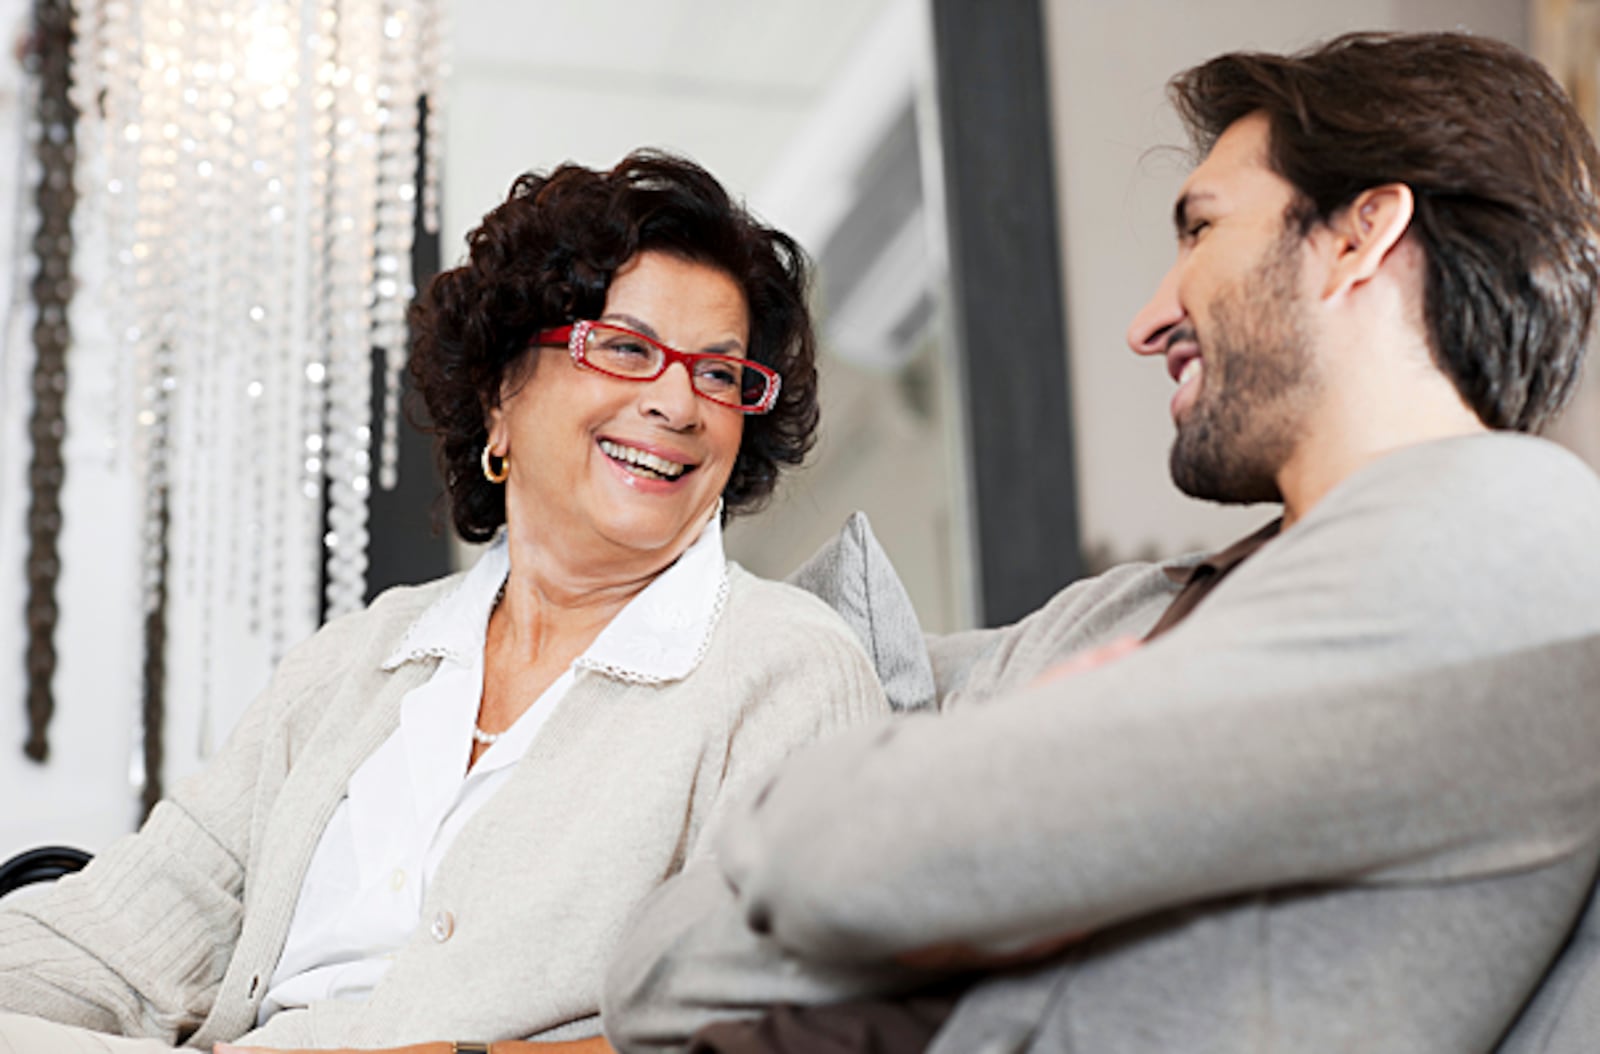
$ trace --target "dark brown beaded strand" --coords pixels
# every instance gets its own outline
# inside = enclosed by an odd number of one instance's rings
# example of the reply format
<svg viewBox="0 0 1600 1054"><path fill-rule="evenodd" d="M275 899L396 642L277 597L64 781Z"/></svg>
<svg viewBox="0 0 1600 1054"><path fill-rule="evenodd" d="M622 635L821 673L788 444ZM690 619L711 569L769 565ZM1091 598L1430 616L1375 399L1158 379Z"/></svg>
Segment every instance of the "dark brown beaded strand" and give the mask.
<svg viewBox="0 0 1600 1054"><path fill-rule="evenodd" d="M36 316L32 332L35 356L32 378L33 405L29 424L32 452L29 470L26 647L28 734L23 752L41 764L49 757L48 728L54 712L53 678L57 665L54 636L58 618L56 587L59 575L60 498L65 472L62 450L66 427L67 355L70 343L69 311L73 293L72 256L72 219L76 198L73 180L77 111L69 99L69 65L73 33L71 4L65 0L35 0L32 10L32 34L26 60L37 86L33 149L38 163L38 181L34 194L39 223L31 244L37 269L30 285Z"/></svg>

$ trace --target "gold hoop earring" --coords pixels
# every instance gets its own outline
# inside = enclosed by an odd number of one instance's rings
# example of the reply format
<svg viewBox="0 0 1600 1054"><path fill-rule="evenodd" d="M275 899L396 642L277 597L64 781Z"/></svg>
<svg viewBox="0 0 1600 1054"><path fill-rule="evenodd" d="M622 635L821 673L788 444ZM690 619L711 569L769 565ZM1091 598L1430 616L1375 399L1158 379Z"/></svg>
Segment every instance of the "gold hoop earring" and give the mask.
<svg viewBox="0 0 1600 1054"><path fill-rule="evenodd" d="M499 455L500 466L497 471L493 466L493 458L497 456L492 453L490 444L486 444L481 455L481 463L483 474L486 480L494 484L503 484L509 475L509 456Z"/></svg>

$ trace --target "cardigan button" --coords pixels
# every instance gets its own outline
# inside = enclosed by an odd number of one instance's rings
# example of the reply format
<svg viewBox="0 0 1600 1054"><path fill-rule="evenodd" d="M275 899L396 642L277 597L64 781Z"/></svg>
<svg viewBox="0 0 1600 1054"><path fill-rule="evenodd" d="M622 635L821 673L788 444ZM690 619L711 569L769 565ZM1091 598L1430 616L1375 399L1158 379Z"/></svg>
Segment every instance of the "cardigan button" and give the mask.
<svg viewBox="0 0 1600 1054"><path fill-rule="evenodd" d="M430 932L435 941L442 943L448 941L454 932L455 921L452 914L448 911L439 911L433 920L430 927Z"/></svg>

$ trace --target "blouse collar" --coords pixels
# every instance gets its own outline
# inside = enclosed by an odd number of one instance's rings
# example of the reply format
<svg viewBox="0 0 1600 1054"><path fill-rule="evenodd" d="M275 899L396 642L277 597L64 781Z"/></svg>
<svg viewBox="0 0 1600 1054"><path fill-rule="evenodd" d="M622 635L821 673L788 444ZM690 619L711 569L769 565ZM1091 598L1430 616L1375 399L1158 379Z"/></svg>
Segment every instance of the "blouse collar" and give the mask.
<svg viewBox="0 0 1600 1054"><path fill-rule="evenodd" d="M705 653L728 592L728 570L722 542L720 506L687 550L625 605L573 665L631 683L662 683L681 679L693 671ZM423 611L382 666L390 671L405 663L435 657L464 666L482 665L488 620L509 573L509 551L505 531L501 532L457 585Z"/></svg>

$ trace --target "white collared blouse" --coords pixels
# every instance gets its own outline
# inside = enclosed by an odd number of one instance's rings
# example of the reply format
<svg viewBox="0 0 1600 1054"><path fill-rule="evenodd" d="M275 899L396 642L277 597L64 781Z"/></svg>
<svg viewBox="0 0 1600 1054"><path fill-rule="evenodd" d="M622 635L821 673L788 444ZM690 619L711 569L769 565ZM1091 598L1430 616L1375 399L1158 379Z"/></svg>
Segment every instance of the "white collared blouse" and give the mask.
<svg viewBox="0 0 1600 1054"><path fill-rule="evenodd" d="M362 1000L382 978L397 951L423 923L421 912L427 886L463 826L498 791L579 676L601 674L636 684L664 683L686 677L702 659L727 595L729 576L716 514L687 551L635 597L612 620L578 659L467 769L482 691L487 622L510 569L505 534L492 543L459 585L423 612L384 665L389 670L418 657L439 657L433 677L403 697L399 727L352 775L347 792L322 834L304 879L283 951L257 1016L258 1025L280 1011L328 998Z"/></svg>

